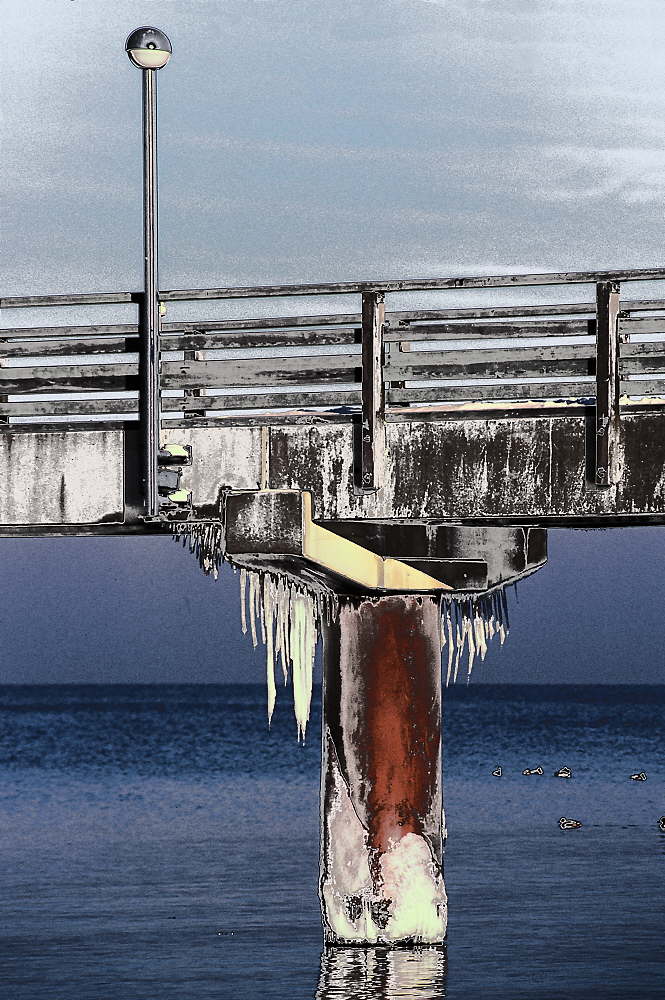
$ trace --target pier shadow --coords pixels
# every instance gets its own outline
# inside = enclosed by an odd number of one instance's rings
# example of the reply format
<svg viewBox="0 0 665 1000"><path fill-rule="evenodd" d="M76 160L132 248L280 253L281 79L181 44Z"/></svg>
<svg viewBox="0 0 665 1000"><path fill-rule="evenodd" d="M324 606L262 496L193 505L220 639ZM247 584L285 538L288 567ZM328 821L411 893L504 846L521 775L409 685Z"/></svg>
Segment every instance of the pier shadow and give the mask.
<svg viewBox="0 0 665 1000"><path fill-rule="evenodd" d="M417 950L411 949L364 948L347 947L326 949L322 952L320 977L315 1000L443 1000L447 995L447 949L445 945L438 948Z"/></svg>

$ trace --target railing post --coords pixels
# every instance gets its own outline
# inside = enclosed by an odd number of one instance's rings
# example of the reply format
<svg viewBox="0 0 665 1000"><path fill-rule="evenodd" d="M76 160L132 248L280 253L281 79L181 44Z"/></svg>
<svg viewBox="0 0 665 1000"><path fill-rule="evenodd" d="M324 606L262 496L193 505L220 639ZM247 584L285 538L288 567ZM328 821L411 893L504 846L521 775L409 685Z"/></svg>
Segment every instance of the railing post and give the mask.
<svg viewBox="0 0 665 1000"><path fill-rule="evenodd" d="M596 392L595 437L595 483L597 487L608 488L620 480L619 456L620 412L620 349L618 316L619 312L620 287L618 282L604 281L596 284Z"/></svg>
<svg viewBox="0 0 665 1000"><path fill-rule="evenodd" d="M0 425L9 425L9 414L0 414ZM7 394L0 394L0 403L7 403L9 398ZM0 369L2 369L6 364L2 357L0 357ZM0 339L0 346L8 342L3 339Z"/></svg>
<svg viewBox="0 0 665 1000"><path fill-rule="evenodd" d="M360 493L375 492L381 487L381 473L385 440L385 426L384 422L385 398L383 363L383 332L385 313L384 292L362 292L362 379L361 392L362 402L359 480L356 484Z"/></svg>

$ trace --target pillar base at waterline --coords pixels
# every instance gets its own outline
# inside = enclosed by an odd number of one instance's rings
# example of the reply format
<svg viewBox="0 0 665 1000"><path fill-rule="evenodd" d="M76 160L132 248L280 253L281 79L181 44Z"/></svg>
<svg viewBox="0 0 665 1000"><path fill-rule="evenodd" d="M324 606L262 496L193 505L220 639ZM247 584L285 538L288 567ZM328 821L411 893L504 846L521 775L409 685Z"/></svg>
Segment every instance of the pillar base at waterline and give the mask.
<svg viewBox="0 0 665 1000"><path fill-rule="evenodd" d="M443 821L441 771L441 704L439 607L436 598L425 595L396 595L371 598L341 598L338 618L324 633L324 704L321 819L322 823L320 893L326 945L437 946L446 938L447 906L442 867Z"/></svg>

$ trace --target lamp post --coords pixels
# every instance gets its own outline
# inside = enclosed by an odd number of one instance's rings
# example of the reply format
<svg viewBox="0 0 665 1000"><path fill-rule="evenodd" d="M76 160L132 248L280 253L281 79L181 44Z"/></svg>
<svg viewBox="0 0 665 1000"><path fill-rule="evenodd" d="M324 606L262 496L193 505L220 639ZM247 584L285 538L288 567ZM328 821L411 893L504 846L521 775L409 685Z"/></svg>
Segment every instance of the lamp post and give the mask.
<svg viewBox="0 0 665 1000"><path fill-rule="evenodd" d="M156 125L156 88L155 71L164 67L171 57L172 47L167 35L157 28L145 26L133 30L126 39L125 49L131 62L142 71L143 117L143 213L144 235L144 286L140 309L139 332L139 414L141 431L143 491L146 517L153 518L159 515L158 472L157 468L160 423L159 371L158 228Z"/></svg>

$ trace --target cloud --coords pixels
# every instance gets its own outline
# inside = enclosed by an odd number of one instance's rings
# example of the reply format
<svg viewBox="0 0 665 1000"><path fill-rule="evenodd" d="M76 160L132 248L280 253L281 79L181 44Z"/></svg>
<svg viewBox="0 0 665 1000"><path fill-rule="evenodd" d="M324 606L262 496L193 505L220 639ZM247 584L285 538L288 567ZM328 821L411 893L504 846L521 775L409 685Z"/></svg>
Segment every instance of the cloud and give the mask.
<svg viewBox="0 0 665 1000"><path fill-rule="evenodd" d="M627 205L640 204L661 204L665 195L665 150L647 147L626 147L604 148L585 146L560 146L545 148L542 152L542 162L529 192L531 196L545 200L568 202L596 200L611 198Z"/></svg>

